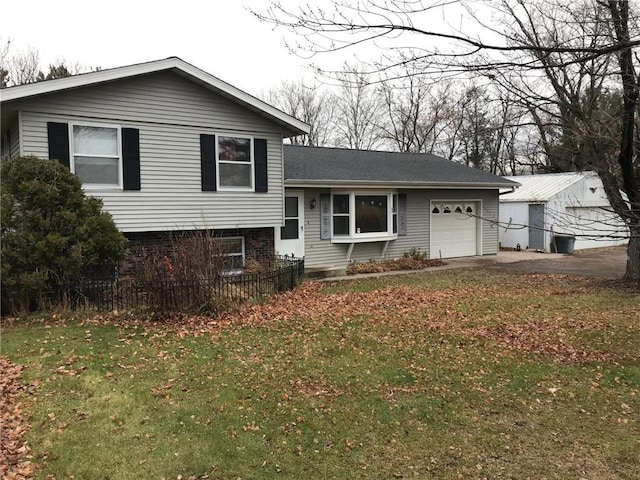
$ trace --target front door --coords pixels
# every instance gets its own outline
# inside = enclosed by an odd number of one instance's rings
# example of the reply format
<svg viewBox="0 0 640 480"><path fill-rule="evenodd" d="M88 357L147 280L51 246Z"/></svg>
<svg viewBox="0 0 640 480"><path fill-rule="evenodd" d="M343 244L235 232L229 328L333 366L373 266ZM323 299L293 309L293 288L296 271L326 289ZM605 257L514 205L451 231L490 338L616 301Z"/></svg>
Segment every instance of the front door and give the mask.
<svg viewBox="0 0 640 480"><path fill-rule="evenodd" d="M304 205L303 201L304 197L303 193L287 193L285 197L284 220L284 226L276 229L276 253L279 255L293 256L297 258L304 258Z"/></svg>

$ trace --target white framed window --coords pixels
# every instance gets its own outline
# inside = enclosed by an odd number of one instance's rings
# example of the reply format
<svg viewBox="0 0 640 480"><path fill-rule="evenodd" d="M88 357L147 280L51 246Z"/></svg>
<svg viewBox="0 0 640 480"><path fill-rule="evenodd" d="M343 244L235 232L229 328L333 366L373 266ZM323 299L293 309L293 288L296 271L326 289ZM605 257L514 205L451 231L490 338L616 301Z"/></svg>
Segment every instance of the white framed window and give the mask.
<svg viewBox="0 0 640 480"><path fill-rule="evenodd" d="M472 216L475 215L474 204L460 204L438 203L434 203L431 211L432 215L445 215L452 214Z"/></svg>
<svg viewBox="0 0 640 480"><path fill-rule="evenodd" d="M221 134L216 136L216 156L217 186L218 190L254 190L254 145L253 138L247 137Z"/></svg>
<svg viewBox="0 0 640 480"><path fill-rule="evenodd" d="M332 200L332 230L333 236L351 236L350 219L351 203L350 195L346 194L334 194Z"/></svg>
<svg viewBox="0 0 640 480"><path fill-rule="evenodd" d="M390 199L388 194L375 194L361 195L355 194L354 198L355 202L355 231L356 235L363 234L382 234L390 232Z"/></svg>
<svg viewBox="0 0 640 480"><path fill-rule="evenodd" d="M333 193L331 210L332 214L332 225L331 236L334 241L350 241L354 240L367 241L375 241L392 239L396 237L398 232L398 200L397 193L384 191L382 192L355 192Z"/></svg>
<svg viewBox="0 0 640 480"><path fill-rule="evenodd" d="M220 237L214 239L215 243L220 247L219 252L226 259L223 263L223 270L227 273L240 273L243 271L245 255L245 246L244 237Z"/></svg>
<svg viewBox="0 0 640 480"><path fill-rule="evenodd" d="M392 198L392 233L397 235L398 231L398 195L393 193Z"/></svg>
<svg viewBox="0 0 640 480"><path fill-rule="evenodd" d="M122 188L123 182L121 129L116 125L75 123L69 123L70 163L71 171L78 176L86 188Z"/></svg>

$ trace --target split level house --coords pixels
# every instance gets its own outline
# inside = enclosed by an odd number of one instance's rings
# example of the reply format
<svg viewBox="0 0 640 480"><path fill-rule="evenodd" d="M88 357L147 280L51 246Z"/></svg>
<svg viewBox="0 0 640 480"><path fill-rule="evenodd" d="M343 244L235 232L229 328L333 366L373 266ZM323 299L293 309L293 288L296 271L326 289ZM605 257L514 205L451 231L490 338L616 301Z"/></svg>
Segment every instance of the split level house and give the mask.
<svg viewBox="0 0 640 480"><path fill-rule="evenodd" d="M342 271L351 262L398 257L415 248L432 258L496 254L498 249L498 189L515 187L518 183L432 156L284 145L287 139L310 132L308 125L176 57L161 60L2 89L0 93L2 158L32 155L61 162L79 177L87 194L99 197L119 228L129 240L131 252L165 247L172 233L211 229L240 267L247 259L259 259L277 253L304 257L308 270Z"/></svg>

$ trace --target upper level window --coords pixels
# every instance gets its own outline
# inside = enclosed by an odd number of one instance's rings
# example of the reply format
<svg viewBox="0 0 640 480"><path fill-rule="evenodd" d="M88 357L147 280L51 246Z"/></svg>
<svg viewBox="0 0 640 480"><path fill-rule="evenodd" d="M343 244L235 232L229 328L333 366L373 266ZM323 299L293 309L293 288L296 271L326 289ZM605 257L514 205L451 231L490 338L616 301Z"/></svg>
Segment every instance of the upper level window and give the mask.
<svg viewBox="0 0 640 480"><path fill-rule="evenodd" d="M371 239L376 239L395 236L398 231L398 222L397 217L398 207L397 194L383 193L368 194L350 193L332 195L332 238Z"/></svg>
<svg viewBox="0 0 640 480"><path fill-rule="evenodd" d="M71 169L80 179L85 187L122 187L122 170L121 137L120 127L115 126L70 124Z"/></svg>
<svg viewBox="0 0 640 480"><path fill-rule="evenodd" d="M218 186L221 189L253 189L253 185L254 173L253 175L254 162L253 143L251 138L226 136L218 136L217 146Z"/></svg>

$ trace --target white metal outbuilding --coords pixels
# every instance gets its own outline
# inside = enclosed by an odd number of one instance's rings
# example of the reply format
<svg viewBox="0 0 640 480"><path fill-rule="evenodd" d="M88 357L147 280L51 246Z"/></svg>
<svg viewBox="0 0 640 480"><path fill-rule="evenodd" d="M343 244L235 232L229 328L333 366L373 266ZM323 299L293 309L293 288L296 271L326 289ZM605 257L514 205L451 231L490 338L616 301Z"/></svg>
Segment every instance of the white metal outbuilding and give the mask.
<svg viewBox="0 0 640 480"><path fill-rule="evenodd" d="M545 174L505 177L522 184L512 192L504 192L500 197L499 222L500 222L499 239L501 247L512 248L532 249L549 251L554 235L561 234L575 236L575 249L583 249L627 244L627 230L620 217L613 212L605 194L601 179L593 172L576 172L574 173Z"/></svg>

